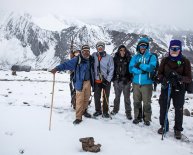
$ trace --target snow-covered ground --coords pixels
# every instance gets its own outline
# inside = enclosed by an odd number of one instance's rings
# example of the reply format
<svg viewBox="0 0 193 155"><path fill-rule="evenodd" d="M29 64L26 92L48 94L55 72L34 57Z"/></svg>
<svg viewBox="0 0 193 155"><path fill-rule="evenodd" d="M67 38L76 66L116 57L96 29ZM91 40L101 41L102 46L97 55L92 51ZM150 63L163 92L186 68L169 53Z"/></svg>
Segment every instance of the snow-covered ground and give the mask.
<svg viewBox="0 0 193 155"><path fill-rule="evenodd" d="M15 155L19 154L34 155L66 155L93 154L82 151L79 138L91 136L95 137L95 142L102 144L101 152L97 154L106 155L139 155L143 154L154 155L189 155L193 154L193 117L188 117L184 116L184 126L183 137L184 141L176 140L173 136L174 112L172 106L171 106L169 114L170 126L170 131L166 136L166 137L162 142L161 136L157 134L157 131L160 126L159 123L159 107L158 100L160 89L155 93L154 91L152 101L152 109L153 113L152 118L152 122L150 126L146 126L142 123L135 125L125 117L124 110L123 97L121 100L121 108L119 113L110 120L99 117L99 119L93 119L83 118L83 122L79 125L73 125L72 123L75 118L75 113L71 106L70 99L69 82L69 74L65 73L61 74L56 74L56 80L54 100L54 106L52 118L52 126L51 131L48 130L51 99L52 83L53 76L51 73L42 71L21 72L17 72L17 76L12 76L10 71L0 71L0 155ZM184 107L189 109L191 112L193 109L193 95L186 95L187 100ZM113 105L114 94L114 90L112 85L110 100L110 105ZM90 113L94 113L94 100L93 100L89 108ZM2 79L6 79L9 81L2 81ZM131 94L131 100L133 100Z"/></svg>

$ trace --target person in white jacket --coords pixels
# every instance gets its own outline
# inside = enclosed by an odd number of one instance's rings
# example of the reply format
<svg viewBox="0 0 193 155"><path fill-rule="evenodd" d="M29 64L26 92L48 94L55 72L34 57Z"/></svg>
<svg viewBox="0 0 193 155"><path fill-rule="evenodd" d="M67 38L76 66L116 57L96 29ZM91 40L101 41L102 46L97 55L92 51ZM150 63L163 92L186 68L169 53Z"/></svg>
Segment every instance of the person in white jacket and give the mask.
<svg viewBox="0 0 193 155"><path fill-rule="evenodd" d="M96 45L97 52L93 53L94 61L95 82L94 96L95 104L95 108L96 112L92 115L96 117L103 114L103 117L108 118L110 117L108 112L109 110L108 104L111 85L111 81L113 77L114 71L114 64L112 56L106 53L105 48L105 43L104 43L100 41ZM100 103L101 96L101 92L103 92L103 96L102 94L103 100L102 99L103 103L102 109L101 106L101 101Z"/></svg>

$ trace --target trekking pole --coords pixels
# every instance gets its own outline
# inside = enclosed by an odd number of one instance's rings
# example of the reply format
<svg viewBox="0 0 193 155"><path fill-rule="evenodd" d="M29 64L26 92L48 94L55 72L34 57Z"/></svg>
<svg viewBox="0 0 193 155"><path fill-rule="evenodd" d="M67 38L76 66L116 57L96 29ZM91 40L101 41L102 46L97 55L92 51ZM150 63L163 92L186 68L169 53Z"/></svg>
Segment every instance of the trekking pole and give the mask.
<svg viewBox="0 0 193 155"><path fill-rule="evenodd" d="M107 98L105 89L103 89L103 91L105 98L108 108L109 115L111 119L112 119L109 108L110 108L109 105Z"/></svg>
<svg viewBox="0 0 193 155"><path fill-rule="evenodd" d="M91 93L90 101L89 99L88 105L90 105L92 101L93 95Z"/></svg>
<svg viewBox="0 0 193 155"><path fill-rule="evenodd" d="M167 105L166 114L165 115L164 126L162 134L162 141L164 136L165 138L167 124L168 122L168 113L170 100L171 90L171 86L169 82L168 87L168 92Z"/></svg>
<svg viewBox="0 0 193 155"><path fill-rule="evenodd" d="M50 111L50 115L49 126L49 130L51 130L51 123L52 113L53 105L54 93L55 79L55 74L53 74L53 81L52 94L51 106Z"/></svg>

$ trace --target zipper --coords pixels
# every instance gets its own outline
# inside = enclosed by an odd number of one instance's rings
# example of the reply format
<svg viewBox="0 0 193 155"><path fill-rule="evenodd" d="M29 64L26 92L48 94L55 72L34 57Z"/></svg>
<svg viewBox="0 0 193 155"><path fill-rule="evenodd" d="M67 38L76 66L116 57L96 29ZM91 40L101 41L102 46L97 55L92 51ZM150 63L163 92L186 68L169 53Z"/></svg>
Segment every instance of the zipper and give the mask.
<svg viewBox="0 0 193 155"><path fill-rule="evenodd" d="M141 86L141 74L139 74L139 83ZM143 57L139 59L139 62L142 62L142 59Z"/></svg>

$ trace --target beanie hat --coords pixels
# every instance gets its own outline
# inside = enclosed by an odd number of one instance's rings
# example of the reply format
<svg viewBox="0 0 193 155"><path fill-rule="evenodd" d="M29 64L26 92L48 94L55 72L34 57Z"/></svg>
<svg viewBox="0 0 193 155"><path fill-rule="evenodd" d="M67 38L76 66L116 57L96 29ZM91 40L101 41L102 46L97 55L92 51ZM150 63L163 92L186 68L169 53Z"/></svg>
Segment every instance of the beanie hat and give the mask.
<svg viewBox="0 0 193 155"><path fill-rule="evenodd" d="M181 53L182 51L182 44L180 40L171 40L170 42L169 51L172 45L173 46L179 46L180 48Z"/></svg>
<svg viewBox="0 0 193 155"><path fill-rule="evenodd" d="M97 41L96 48L97 48L101 46L104 48L105 48L105 43L101 41L99 41L98 43Z"/></svg>
<svg viewBox="0 0 193 155"><path fill-rule="evenodd" d="M83 45L81 49L82 51L85 50L89 50L90 52L90 48L89 45Z"/></svg>

